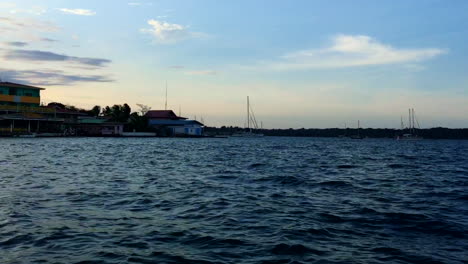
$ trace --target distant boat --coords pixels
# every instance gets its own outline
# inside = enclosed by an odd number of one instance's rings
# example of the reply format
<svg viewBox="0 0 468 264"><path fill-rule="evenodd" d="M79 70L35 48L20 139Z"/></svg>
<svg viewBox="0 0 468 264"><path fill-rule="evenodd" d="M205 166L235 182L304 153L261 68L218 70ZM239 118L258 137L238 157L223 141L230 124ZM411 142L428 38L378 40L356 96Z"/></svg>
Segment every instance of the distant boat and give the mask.
<svg viewBox="0 0 468 264"><path fill-rule="evenodd" d="M241 132L232 134L231 137L263 137L264 135L265 134L258 133L254 133L252 130L251 124L256 129L258 129L258 125L253 112L250 106L249 96L247 96L247 124L246 131Z"/></svg>
<svg viewBox="0 0 468 264"><path fill-rule="evenodd" d="M403 133L403 134L396 137L397 140L412 141L418 140L422 140L423 138L417 135L416 132L415 123L417 123L419 129L419 123L415 117L415 114L414 109L408 109L409 113L408 120L408 127L409 133ZM401 130L404 131L403 117L402 119L401 117Z"/></svg>

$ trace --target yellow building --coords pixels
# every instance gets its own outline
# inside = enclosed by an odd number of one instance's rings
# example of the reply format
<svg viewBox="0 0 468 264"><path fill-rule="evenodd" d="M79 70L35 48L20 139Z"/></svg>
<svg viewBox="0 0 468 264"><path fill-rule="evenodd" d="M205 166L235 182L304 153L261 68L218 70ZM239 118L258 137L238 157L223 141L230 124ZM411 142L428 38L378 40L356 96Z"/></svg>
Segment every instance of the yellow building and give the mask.
<svg viewBox="0 0 468 264"><path fill-rule="evenodd" d="M36 107L40 105L40 91L45 89L43 88L25 85L7 82L0 82L0 105L28 106Z"/></svg>

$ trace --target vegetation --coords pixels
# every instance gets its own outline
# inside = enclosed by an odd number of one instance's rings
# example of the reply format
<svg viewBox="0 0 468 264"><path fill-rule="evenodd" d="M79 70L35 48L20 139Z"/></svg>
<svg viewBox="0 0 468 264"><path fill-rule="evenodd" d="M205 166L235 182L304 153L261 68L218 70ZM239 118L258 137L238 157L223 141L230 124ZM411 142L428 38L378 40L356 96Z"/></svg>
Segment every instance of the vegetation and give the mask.
<svg viewBox="0 0 468 264"><path fill-rule="evenodd" d="M97 105L89 110L82 109L71 105L65 105L61 103L56 102L52 102L47 105L47 107L54 107L57 109L61 109L71 111L80 112L85 114L89 116L97 117L106 118L110 121L114 122L125 123L125 131L131 131L144 132L149 131L148 123L148 119L145 115L151 108L148 106L142 104L138 104L140 110L132 113L129 105L125 103L121 105L115 104L112 106L107 106L103 108Z"/></svg>
<svg viewBox="0 0 468 264"><path fill-rule="evenodd" d="M280 136L303 137L347 137L358 134L358 129L347 128L349 129L332 128L326 129L307 129L303 128L299 129L294 129L290 128L288 129L263 129L253 130L256 132L261 133L267 136ZM468 129L453 129L438 127L437 128L423 129L416 129L415 133L419 136L428 139L468 139ZM365 129L360 129L359 134L365 137L372 138L393 138L404 133L409 133L409 130L389 129L377 129L367 128ZM244 130L244 128L223 126L219 128L213 127L205 127L204 131L209 134L229 135Z"/></svg>
<svg viewBox="0 0 468 264"><path fill-rule="evenodd" d="M100 115L101 111L101 107L97 105L95 106L90 110L89 111L89 115L96 117L98 117Z"/></svg>
<svg viewBox="0 0 468 264"><path fill-rule="evenodd" d="M137 112L133 112L130 116L129 122L126 128L126 130L131 131L141 132L145 132L150 130L148 126L148 119L145 115L141 115Z"/></svg>
<svg viewBox="0 0 468 264"><path fill-rule="evenodd" d="M125 123L129 120L131 112L131 109L128 104L124 103L126 104L120 105L115 104L111 107L107 106L102 110L102 115L108 117L110 121L117 122Z"/></svg>

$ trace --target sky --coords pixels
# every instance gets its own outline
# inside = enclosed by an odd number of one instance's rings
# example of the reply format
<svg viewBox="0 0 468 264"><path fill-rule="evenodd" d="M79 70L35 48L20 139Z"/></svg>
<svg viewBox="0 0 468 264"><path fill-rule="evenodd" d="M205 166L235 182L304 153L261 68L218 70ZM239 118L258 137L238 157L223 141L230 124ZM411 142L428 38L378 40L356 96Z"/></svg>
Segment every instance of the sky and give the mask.
<svg viewBox="0 0 468 264"><path fill-rule="evenodd" d="M135 112L138 104L148 105L153 109L164 109L166 83L168 90L168 107L185 117L201 119L209 126L244 126L246 122L246 97L249 96L257 121L267 128L313 128L356 127L359 119L362 127L385 128L399 128L402 115L406 125L408 108L414 108L421 127L468 127L468 11L468 0L394 0L390 1L358 0L349 1L337 0L243 0L229 1L207 0L130 1L110 0L46 0L0 1L0 78L4 81L16 82L44 87L41 97L42 103L59 102L83 108L128 103Z"/></svg>

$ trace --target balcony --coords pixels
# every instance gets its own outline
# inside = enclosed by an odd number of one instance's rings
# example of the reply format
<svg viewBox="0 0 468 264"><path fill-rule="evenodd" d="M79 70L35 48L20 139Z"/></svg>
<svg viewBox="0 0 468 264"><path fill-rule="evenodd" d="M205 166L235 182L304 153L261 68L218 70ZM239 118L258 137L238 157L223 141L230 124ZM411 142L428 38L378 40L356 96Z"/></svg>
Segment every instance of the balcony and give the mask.
<svg viewBox="0 0 468 264"><path fill-rule="evenodd" d="M4 95L0 94L0 102L6 102L21 103L40 104L40 97L22 96L8 95Z"/></svg>

